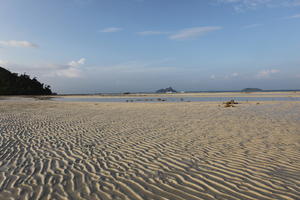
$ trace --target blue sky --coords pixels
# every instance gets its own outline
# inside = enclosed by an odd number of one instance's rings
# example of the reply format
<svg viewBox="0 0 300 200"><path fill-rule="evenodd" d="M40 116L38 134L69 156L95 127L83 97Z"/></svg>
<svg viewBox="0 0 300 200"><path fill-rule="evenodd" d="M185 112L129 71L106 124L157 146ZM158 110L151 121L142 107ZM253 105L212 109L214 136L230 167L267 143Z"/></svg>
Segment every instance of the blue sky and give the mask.
<svg viewBox="0 0 300 200"><path fill-rule="evenodd" d="M179 90L237 90L247 87L257 87L265 89L300 89L300 0L153 0L25 0L0 0L0 65L19 73L25 72L52 86L53 91L63 93L125 92L152 91L161 88L171 86Z"/></svg>

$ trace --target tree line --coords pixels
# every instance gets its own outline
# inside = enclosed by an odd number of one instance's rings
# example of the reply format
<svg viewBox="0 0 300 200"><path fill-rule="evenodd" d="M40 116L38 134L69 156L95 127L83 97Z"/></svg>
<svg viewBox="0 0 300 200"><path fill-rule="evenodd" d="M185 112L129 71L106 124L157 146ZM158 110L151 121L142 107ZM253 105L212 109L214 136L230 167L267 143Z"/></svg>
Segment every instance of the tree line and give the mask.
<svg viewBox="0 0 300 200"><path fill-rule="evenodd" d="M25 74L21 74L13 73L8 70L4 68L0 67L0 95L49 95L53 94L50 88L50 86L39 82L36 77L32 78L28 75L24 73Z"/></svg>

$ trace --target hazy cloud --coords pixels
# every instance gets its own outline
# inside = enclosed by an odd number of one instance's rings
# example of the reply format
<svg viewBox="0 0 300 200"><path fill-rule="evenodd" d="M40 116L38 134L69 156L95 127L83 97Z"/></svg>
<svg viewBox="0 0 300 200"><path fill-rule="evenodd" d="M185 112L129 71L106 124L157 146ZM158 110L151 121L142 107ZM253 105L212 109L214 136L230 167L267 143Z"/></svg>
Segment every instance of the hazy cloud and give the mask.
<svg viewBox="0 0 300 200"><path fill-rule="evenodd" d="M162 35L169 34L169 32L157 31L143 31L141 32L137 32L138 35L146 36L147 35Z"/></svg>
<svg viewBox="0 0 300 200"><path fill-rule="evenodd" d="M300 14L296 14L291 16L286 17L286 19L293 19L300 18Z"/></svg>
<svg viewBox="0 0 300 200"><path fill-rule="evenodd" d="M73 78L77 78L83 76L83 71L79 67L85 64L85 58L82 58L77 61L71 61L67 64L44 64L26 65L13 63L6 61L0 60L0 66L6 67L14 72L23 73L25 72L35 76L44 77L56 77Z"/></svg>
<svg viewBox="0 0 300 200"><path fill-rule="evenodd" d="M91 3L95 0L73 0L76 4L81 5L86 5Z"/></svg>
<svg viewBox="0 0 300 200"><path fill-rule="evenodd" d="M262 24L251 24L249 25L243 26L242 29L249 29L259 27L264 25Z"/></svg>
<svg viewBox="0 0 300 200"><path fill-rule="evenodd" d="M263 70L259 72L258 73L256 76L258 78L268 78L273 74L279 73L281 71L277 69L266 69L268 70Z"/></svg>
<svg viewBox="0 0 300 200"><path fill-rule="evenodd" d="M56 71L55 72L53 75L60 76L60 77L73 78L77 78L81 76L81 70L78 70L80 69L70 67L70 68L58 70Z"/></svg>
<svg viewBox="0 0 300 200"><path fill-rule="evenodd" d="M194 38L207 34L207 33L222 29L222 27L216 26L206 26L202 27L196 27L185 29L182 30L177 33L174 34L169 37L170 39L175 40L181 40Z"/></svg>
<svg viewBox="0 0 300 200"><path fill-rule="evenodd" d="M213 74L210 76L210 79L215 80L224 80L233 79L241 76L240 75L238 72L234 72L230 74L221 74L217 75Z"/></svg>
<svg viewBox="0 0 300 200"><path fill-rule="evenodd" d="M9 64L8 61L0 60L0 65L1 67L5 67Z"/></svg>
<svg viewBox="0 0 300 200"><path fill-rule="evenodd" d="M237 72L233 72L233 73L226 75L222 78L226 79L231 79L239 77L241 75Z"/></svg>
<svg viewBox="0 0 300 200"><path fill-rule="evenodd" d="M239 73L235 72L231 74L231 77L235 77L239 76Z"/></svg>
<svg viewBox="0 0 300 200"><path fill-rule="evenodd" d="M294 0L290 2L289 5L292 6L300 6L300 0Z"/></svg>
<svg viewBox="0 0 300 200"><path fill-rule="evenodd" d="M272 8L273 7L293 7L300 6L300 0L212 0L215 2L222 4L227 4L232 5L235 10L237 11L241 11L251 9L256 9L262 7Z"/></svg>
<svg viewBox="0 0 300 200"><path fill-rule="evenodd" d="M26 47L37 48L38 46L39 45L26 41L22 41L10 40L8 41L0 41L0 45L2 46L17 47Z"/></svg>
<svg viewBox="0 0 300 200"><path fill-rule="evenodd" d="M122 28L114 27L108 27L110 28L106 28L102 30L99 31L103 33L108 33L119 32L123 30Z"/></svg>

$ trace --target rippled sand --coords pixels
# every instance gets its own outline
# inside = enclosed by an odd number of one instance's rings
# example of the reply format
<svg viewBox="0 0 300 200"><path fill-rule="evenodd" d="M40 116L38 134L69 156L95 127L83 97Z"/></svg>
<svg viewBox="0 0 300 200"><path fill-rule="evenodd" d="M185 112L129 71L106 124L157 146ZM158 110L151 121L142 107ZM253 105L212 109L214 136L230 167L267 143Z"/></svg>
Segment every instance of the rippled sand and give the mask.
<svg viewBox="0 0 300 200"><path fill-rule="evenodd" d="M0 102L0 199L112 199L243 199L300 199L300 103L292 102L247 103L239 104L233 108L225 108L217 103L194 102L190 103L70 103L43 101L30 102Z"/></svg>

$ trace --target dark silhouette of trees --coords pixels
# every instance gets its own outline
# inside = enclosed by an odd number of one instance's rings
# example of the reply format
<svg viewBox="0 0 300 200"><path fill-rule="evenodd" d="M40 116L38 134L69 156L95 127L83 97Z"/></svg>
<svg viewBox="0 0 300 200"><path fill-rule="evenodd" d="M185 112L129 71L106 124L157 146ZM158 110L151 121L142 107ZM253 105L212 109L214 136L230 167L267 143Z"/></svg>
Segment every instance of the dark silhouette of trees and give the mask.
<svg viewBox="0 0 300 200"><path fill-rule="evenodd" d="M157 90L156 93L168 93L168 92L172 93L176 93L178 92L171 87L167 87L169 88L161 89Z"/></svg>
<svg viewBox="0 0 300 200"><path fill-rule="evenodd" d="M243 92L259 92L264 90L257 88L246 88L240 91Z"/></svg>
<svg viewBox="0 0 300 200"><path fill-rule="evenodd" d="M25 74L26 73L19 75L16 73L12 73L4 68L0 67L0 95L49 95L53 94L51 90L49 85L43 85L45 84L39 82L36 77L35 77L31 79L29 75Z"/></svg>

